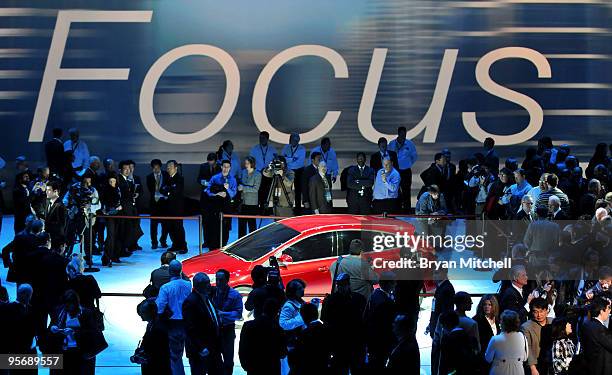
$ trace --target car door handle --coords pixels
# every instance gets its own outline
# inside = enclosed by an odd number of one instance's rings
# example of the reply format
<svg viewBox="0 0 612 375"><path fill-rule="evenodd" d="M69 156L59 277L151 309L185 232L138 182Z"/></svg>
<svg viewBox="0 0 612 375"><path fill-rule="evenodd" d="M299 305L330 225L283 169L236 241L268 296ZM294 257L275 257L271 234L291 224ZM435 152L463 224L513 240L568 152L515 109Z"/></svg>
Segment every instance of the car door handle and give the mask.
<svg viewBox="0 0 612 375"><path fill-rule="evenodd" d="M325 266L321 267L320 268L319 266L318 271L322 272L326 272L329 271L329 267Z"/></svg>

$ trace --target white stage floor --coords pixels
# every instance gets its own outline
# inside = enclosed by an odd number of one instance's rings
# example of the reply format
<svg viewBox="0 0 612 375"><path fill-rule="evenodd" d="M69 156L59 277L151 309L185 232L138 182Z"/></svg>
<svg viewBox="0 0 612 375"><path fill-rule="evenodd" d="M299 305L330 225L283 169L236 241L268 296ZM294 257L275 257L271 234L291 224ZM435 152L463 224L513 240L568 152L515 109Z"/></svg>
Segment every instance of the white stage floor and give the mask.
<svg viewBox="0 0 612 375"><path fill-rule="evenodd" d="M101 307L105 314L106 324L105 336L110 346L97 357L97 374L106 374L119 375L140 373L140 367L132 364L129 360L144 332L145 326L136 313L136 305L143 299L135 297L104 297L101 302ZM149 237L149 220L143 219L140 224L145 233L138 243L144 248L128 258L122 258L122 263L109 268L101 268L99 257L93 257L96 264L102 271L94 274L103 293L140 293L148 283L150 272L159 266L159 259L164 249L152 250ZM431 298L426 298L423 302L419 321L417 338L421 349L421 365L423 374L429 374L431 339L423 333L429 321ZM489 281L482 280L483 274L479 274L480 280L453 280L453 270L449 274L456 291L465 291L471 293L495 293L498 286ZM197 221L184 221L189 250L188 254L178 256L179 261L198 254L198 236ZM13 218L5 215L0 240L0 248L4 247L13 237ZM2 284L7 287L12 301L15 295L15 284L6 282L7 270L0 266L0 277ZM240 375L245 374L239 363L236 344L236 353L234 374ZM237 225L233 225L233 229L230 235L230 241L237 239ZM473 314L476 308L479 298L474 298ZM188 363L185 357L184 362L188 373ZM461 227L457 227L456 231L461 231ZM458 253L452 252L453 256Z"/></svg>

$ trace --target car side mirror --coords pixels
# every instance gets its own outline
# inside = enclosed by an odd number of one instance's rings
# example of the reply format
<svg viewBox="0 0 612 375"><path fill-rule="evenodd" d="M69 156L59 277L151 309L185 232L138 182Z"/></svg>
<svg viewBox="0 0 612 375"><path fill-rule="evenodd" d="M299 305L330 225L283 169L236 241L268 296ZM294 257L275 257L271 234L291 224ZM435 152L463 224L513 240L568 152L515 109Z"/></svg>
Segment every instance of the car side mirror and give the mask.
<svg viewBox="0 0 612 375"><path fill-rule="evenodd" d="M294 262L293 261L293 257L292 259L291 255L285 253L285 254L280 255L280 256L278 259L280 265L281 265Z"/></svg>

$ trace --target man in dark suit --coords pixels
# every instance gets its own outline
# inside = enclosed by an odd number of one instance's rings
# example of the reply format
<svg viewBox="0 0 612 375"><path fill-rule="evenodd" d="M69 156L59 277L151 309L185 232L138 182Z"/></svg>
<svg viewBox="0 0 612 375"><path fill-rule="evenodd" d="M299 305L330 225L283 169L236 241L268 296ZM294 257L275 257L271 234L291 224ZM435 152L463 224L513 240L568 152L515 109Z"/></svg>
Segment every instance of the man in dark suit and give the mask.
<svg viewBox="0 0 612 375"><path fill-rule="evenodd" d="M53 138L45 144L45 153L47 164L50 169L51 173L54 173L60 176L64 176L65 172L67 161L64 150L64 145L62 139L63 132L61 128L54 128L52 131Z"/></svg>
<svg viewBox="0 0 612 375"><path fill-rule="evenodd" d="M484 142L485 155L485 160L484 164L488 167L492 174L497 175L499 168L499 157L494 149L495 142L491 137L487 137Z"/></svg>
<svg viewBox="0 0 612 375"><path fill-rule="evenodd" d="M396 285L394 273L385 272L381 276L379 284L380 288L374 290L369 300L364 313L365 318L368 354L368 367L372 374L382 373L395 343L392 326L396 316L396 307L392 297L392 293Z"/></svg>
<svg viewBox="0 0 612 375"><path fill-rule="evenodd" d="M16 182L13 192L14 216L14 233L17 234L25 228L25 221L27 216L34 213L31 207L31 193L28 188L28 184L30 183L30 176L27 171L17 173Z"/></svg>
<svg viewBox="0 0 612 375"><path fill-rule="evenodd" d="M206 190L213 176L221 172L221 168L217 162L217 153L209 153L207 157L207 162L200 165L199 173L197 179L197 183L201 186L200 201L200 210L203 218L207 217L210 206ZM202 222L202 229L204 237L204 242L203 247L209 247L208 240L211 235L206 233L210 230L207 226L204 220Z"/></svg>
<svg viewBox="0 0 612 375"><path fill-rule="evenodd" d="M168 181L164 188L164 193L167 197L167 211L169 216L179 217L184 215L184 177L178 173L178 163L174 159L167 162ZM185 237L185 232L182 220L172 220L168 222L168 230L172 243L170 251L178 252L180 254L185 254L188 252Z"/></svg>
<svg viewBox="0 0 612 375"><path fill-rule="evenodd" d="M376 172L383 167L382 163L385 158L389 158L392 162L394 168L398 169L399 167L398 159L397 154L395 151L388 150L388 146L387 139L381 136L378 141L379 150L371 155L370 161L370 165Z"/></svg>
<svg viewBox="0 0 612 375"><path fill-rule="evenodd" d="M429 333L433 341L431 352L432 374L437 374L440 356L440 338L434 335L438 332L437 328L440 316L445 313L453 312L454 302L455 290L448 277L448 270L443 268L442 268L434 273L434 278L439 281L434 294L434 302L433 309L430 316L430 321L425 334Z"/></svg>
<svg viewBox="0 0 612 375"><path fill-rule="evenodd" d="M530 293L529 296L524 289L528 282L527 272L525 266L519 265L514 265L509 273L512 280L512 286L506 289L501 297L500 306L500 311L511 310L519 314L519 315L522 324L527 321L528 315L528 311L526 307L533 297Z"/></svg>
<svg viewBox="0 0 612 375"><path fill-rule="evenodd" d="M286 339L283 331L279 325L277 316L280 306L278 302L272 299L268 299L263 307L263 313L255 318L254 320L245 322L242 328L239 343L239 356L241 365L248 375L259 375L280 374L281 370L280 365L280 359L287 355Z"/></svg>
<svg viewBox="0 0 612 375"><path fill-rule="evenodd" d="M3 332L3 336L8 339L1 340L0 347L1 353L12 354L36 354L36 349L32 346L34 337L36 333L35 329L33 309L30 303L33 291L29 284L21 284L17 290L17 301L10 303L0 303L0 317L1 321L6 322Z"/></svg>
<svg viewBox="0 0 612 375"><path fill-rule="evenodd" d="M219 319L211 300L208 298L211 291L210 279L205 273L197 273L193 279L193 290L183 303L183 318L185 326L186 338L186 352L191 368L192 373L200 375L204 374L215 375L222 375L222 364L220 346L220 328Z"/></svg>
<svg viewBox="0 0 612 375"><path fill-rule="evenodd" d="M61 187L59 181L52 181L47 185L46 192L47 203L45 204L44 209L45 230L51 235L52 248L58 248L66 242L66 236L67 210L59 196Z"/></svg>
<svg viewBox="0 0 612 375"><path fill-rule="evenodd" d="M392 375L420 375L420 355L418 343L415 336L416 328L416 320L404 315L398 315L393 324L393 332L396 338L397 344L390 354L389 360L386 366L386 370L385 374Z"/></svg>
<svg viewBox="0 0 612 375"><path fill-rule="evenodd" d="M610 301L604 298L596 297L591 304L590 312L592 318L585 322L582 328L581 340L582 348L587 366L589 375L604 375L612 373L612 334L610 330L605 327L604 322L610 318L611 310Z"/></svg>
<svg viewBox="0 0 612 375"><path fill-rule="evenodd" d="M119 188L121 200L120 201L122 209L122 216L134 216L137 214L136 203L136 188L133 180L129 178L130 174L130 167L128 161L121 161L119 164L120 174L117 180L117 184ZM131 249L130 248L136 240L135 239L137 235L132 219L111 219L114 220L119 220L118 228L120 229L117 238L120 238L120 252L119 256L123 257L131 255Z"/></svg>
<svg viewBox="0 0 612 375"><path fill-rule="evenodd" d="M298 333L298 337L295 350L293 354L296 366L291 368L291 374L301 375L322 374L327 374L331 355L331 347L330 343L331 339L328 328L324 323L318 320L318 306L311 303L305 303L300 309L300 314L306 327Z"/></svg>
<svg viewBox="0 0 612 375"><path fill-rule="evenodd" d="M433 185L437 185L440 189L443 194L448 191L450 184L450 180L445 174L447 164L447 160L443 153L436 153L434 157L434 162L424 171L420 175L424 185L418 195L418 198L424 192L426 191L427 187Z"/></svg>
<svg viewBox="0 0 612 375"><path fill-rule="evenodd" d="M151 216L164 216L166 212L166 196L162 193L163 187L169 181L169 176L167 172L161 170L162 166L162 162L158 159L153 159L150 164L153 171L146 178L147 189L148 189L150 195L149 204ZM162 232L159 242L162 248L167 248L168 226L167 221L156 219L150 219L150 233L152 249L158 249L158 225L161 225Z"/></svg>
<svg viewBox="0 0 612 375"><path fill-rule="evenodd" d="M561 202L558 196L551 195L548 200L548 206L549 212L553 221L561 221L569 220L569 216L561 209ZM564 225L562 222L559 225Z"/></svg>
<svg viewBox="0 0 612 375"><path fill-rule="evenodd" d="M310 205L309 190L310 179L314 176L318 174L318 168L321 157L321 152L312 152L310 156L311 160L311 164L305 167L302 176L302 189L304 209L303 212L307 214L308 213L313 213Z"/></svg>
<svg viewBox="0 0 612 375"><path fill-rule="evenodd" d="M310 178L308 189L309 193L309 197L310 207L315 214L328 214L332 212L333 203L332 196L332 183L331 178L327 173L327 164L323 161L319 161L318 173Z"/></svg>
<svg viewBox="0 0 612 375"><path fill-rule="evenodd" d="M140 176L135 175L135 167L136 163L132 160L127 161L130 171L128 179L134 184L134 197L135 215L138 216L142 206L143 186L141 181ZM133 230L134 236L131 243L130 242L129 248L131 251L138 250L142 250L142 247L138 243L138 239L144 234L141 228L140 223L140 219L135 219L130 221L133 226Z"/></svg>
<svg viewBox="0 0 612 375"><path fill-rule="evenodd" d="M357 154L357 165L349 167L347 174L347 196L348 214L354 214L367 215L371 213L372 189L376 175L376 171L372 168L365 165L366 159L365 155L362 151Z"/></svg>

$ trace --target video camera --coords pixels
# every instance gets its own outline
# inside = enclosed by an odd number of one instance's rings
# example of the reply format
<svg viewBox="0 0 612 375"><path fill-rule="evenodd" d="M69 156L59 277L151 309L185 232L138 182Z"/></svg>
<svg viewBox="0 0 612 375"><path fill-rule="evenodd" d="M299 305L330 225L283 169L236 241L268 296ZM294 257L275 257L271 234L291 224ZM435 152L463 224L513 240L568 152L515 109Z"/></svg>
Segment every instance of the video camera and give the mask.
<svg viewBox="0 0 612 375"><path fill-rule="evenodd" d="M269 167L274 173L281 171L284 169L283 166L284 163L282 159L279 157L275 155L274 159L270 162Z"/></svg>
<svg viewBox="0 0 612 375"><path fill-rule="evenodd" d="M68 207L75 206L79 208L84 208L89 205L93 202L94 189L92 187L88 187L79 182L78 182L71 185L69 189L69 198Z"/></svg>

